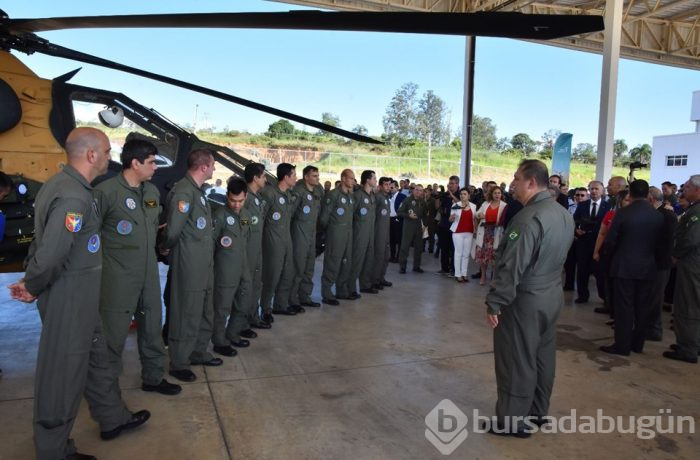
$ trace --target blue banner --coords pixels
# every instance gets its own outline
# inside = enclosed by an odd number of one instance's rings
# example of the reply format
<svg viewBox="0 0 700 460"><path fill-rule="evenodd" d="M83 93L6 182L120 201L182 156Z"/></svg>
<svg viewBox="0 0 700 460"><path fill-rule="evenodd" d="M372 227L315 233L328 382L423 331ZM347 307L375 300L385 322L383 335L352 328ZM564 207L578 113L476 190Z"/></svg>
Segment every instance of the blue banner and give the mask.
<svg viewBox="0 0 700 460"><path fill-rule="evenodd" d="M570 185L569 181L571 157L572 141L573 134L568 133L563 133L559 135L554 144L552 155L552 160L551 175L556 174L561 176L563 183Z"/></svg>

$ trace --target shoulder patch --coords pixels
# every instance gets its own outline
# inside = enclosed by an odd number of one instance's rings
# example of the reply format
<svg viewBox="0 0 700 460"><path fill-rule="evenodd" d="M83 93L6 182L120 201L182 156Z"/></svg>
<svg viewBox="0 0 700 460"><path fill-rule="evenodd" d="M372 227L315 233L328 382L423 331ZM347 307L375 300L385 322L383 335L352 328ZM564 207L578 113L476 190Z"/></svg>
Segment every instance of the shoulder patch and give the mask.
<svg viewBox="0 0 700 460"><path fill-rule="evenodd" d="M514 241L518 239L520 235L520 232L517 230L513 230L508 234L508 238L510 241Z"/></svg>
<svg viewBox="0 0 700 460"><path fill-rule="evenodd" d="M190 203L186 201L182 200L179 200L181 201L178 201L178 208L179 212L183 213L187 213L188 212L190 207Z"/></svg>
<svg viewBox="0 0 700 460"><path fill-rule="evenodd" d="M65 225L66 229L70 232L75 233L79 232L82 227L83 219L83 215L80 213L70 212L66 212Z"/></svg>

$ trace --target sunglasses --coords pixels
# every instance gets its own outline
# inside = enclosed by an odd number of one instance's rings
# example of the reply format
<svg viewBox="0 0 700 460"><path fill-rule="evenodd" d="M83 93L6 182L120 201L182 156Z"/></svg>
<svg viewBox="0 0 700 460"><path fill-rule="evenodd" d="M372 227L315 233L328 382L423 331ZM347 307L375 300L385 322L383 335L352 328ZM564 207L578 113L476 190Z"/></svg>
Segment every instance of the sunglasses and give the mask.
<svg viewBox="0 0 700 460"><path fill-rule="evenodd" d="M584 197L587 195L583 194L577 194L575 196L580 197Z"/></svg>

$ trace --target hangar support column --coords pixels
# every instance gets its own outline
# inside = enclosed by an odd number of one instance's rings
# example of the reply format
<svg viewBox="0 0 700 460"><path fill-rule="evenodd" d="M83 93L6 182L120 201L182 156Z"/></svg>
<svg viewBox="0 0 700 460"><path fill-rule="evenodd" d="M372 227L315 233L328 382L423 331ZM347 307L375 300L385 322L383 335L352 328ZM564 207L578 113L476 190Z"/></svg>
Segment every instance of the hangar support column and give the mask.
<svg viewBox="0 0 700 460"><path fill-rule="evenodd" d="M614 133L616 109L618 70L622 24L623 0L606 0L604 21L605 25L602 74L597 152L596 179L604 182L612 176Z"/></svg>

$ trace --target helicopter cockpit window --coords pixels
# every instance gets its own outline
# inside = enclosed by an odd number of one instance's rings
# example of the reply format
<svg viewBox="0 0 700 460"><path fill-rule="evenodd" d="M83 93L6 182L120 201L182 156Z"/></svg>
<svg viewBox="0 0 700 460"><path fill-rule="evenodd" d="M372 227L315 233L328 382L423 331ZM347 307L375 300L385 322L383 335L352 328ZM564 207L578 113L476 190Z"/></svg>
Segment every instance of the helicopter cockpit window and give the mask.
<svg viewBox="0 0 700 460"><path fill-rule="evenodd" d="M156 163L159 168L172 166L177 155L179 140L178 136L155 124L117 101L108 104L95 102L88 102L77 100L72 101L76 127L85 126L94 127L103 131L109 138L112 146L111 159L120 164L120 156L123 144L132 138L149 141L155 145L157 149Z"/></svg>

